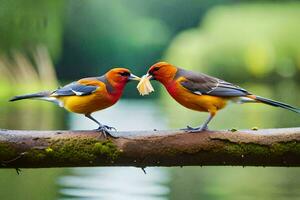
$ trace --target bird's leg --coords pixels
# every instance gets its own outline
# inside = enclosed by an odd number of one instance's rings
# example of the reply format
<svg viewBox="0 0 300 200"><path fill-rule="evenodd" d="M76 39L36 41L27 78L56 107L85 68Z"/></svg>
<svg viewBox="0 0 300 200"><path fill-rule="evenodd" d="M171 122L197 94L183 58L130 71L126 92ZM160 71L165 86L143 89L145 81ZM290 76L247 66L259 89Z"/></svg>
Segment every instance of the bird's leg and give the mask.
<svg viewBox="0 0 300 200"><path fill-rule="evenodd" d="M187 128L181 130L184 130L188 132L194 133L195 132L204 131L208 130L208 125L210 121L211 121L214 116L213 112L212 114L211 112L210 114L206 121L201 126L193 128L194 127L188 126L187 127Z"/></svg>
<svg viewBox="0 0 300 200"><path fill-rule="evenodd" d="M103 125L89 114L86 114L85 116L93 121L99 125L99 128L97 130L103 127L110 130L116 130L116 128L105 125Z"/></svg>
<svg viewBox="0 0 300 200"><path fill-rule="evenodd" d="M99 125L99 127L95 130L98 131L99 131L103 133L105 137L109 136L113 138L118 138L112 135L111 134L109 131L110 130L116 130L116 128L101 124L101 123L94 118L89 114L85 114L85 116L93 121Z"/></svg>
<svg viewBox="0 0 300 200"><path fill-rule="evenodd" d="M103 133L105 137L118 138L120 137L114 136L112 135L110 131L111 130L113 129L116 130L114 127L109 127L111 126L102 125L104 126L98 126L100 127L95 130L98 131L99 131Z"/></svg>

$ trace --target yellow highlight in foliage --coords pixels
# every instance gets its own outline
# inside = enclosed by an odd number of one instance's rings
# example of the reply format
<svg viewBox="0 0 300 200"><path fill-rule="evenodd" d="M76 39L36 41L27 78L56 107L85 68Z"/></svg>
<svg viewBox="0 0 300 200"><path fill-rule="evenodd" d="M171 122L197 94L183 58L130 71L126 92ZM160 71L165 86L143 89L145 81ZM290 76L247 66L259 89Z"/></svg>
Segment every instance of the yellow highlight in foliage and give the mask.
<svg viewBox="0 0 300 200"><path fill-rule="evenodd" d="M48 153L52 153L53 151L53 149L49 147L44 150Z"/></svg>
<svg viewBox="0 0 300 200"><path fill-rule="evenodd" d="M151 76L145 75L141 78L141 79L138 85L137 86L138 92L139 90L140 95L145 96L143 95L147 95L154 91L154 90L150 82L150 80Z"/></svg>

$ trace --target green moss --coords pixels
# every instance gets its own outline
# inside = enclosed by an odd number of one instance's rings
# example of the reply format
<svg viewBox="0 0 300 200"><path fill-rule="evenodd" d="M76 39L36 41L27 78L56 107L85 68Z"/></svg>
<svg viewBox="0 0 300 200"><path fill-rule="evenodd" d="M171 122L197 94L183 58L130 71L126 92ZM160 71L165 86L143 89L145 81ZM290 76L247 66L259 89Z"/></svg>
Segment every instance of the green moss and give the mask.
<svg viewBox="0 0 300 200"><path fill-rule="evenodd" d="M235 154L239 155L250 154L265 155L265 156L269 155L274 154L280 155L288 153L299 154L300 156L300 143L296 141L292 141L286 142L276 143L271 146L266 145L262 145L251 143L235 143L228 141L225 142L230 143L225 146L226 151L231 154Z"/></svg>
<svg viewBox="0 0 300 200"><path fill-rule="evenodd" d="M118 151L114 143L110 141L99 142L98 140L89 138L90 139L84 139L64 140L58 141L50 147L53 149L53 153L52 151L53 156L62 159L68 159L68 160L76 162L80 160L91 161L92 161L100 157L104 157L109 160L113 160L117 158L118 154Z"/></svg>
<svg viewBox="0 0 300 200"><path fill-rule="evenodd" d="M1 158L0 162L3 161L8 160L14 157L16 154L15 150L9 145L8 144L0 143L0 158Z"/></svg>
<svg viewBox="0 0 300 200"><path fill-rule="evenodd" d="M39 160L41 160L45 158L47 156L43 153L37 153L36 155L36 159Z"/></svg>
<svg viewBox="0 0 300 200"><path fill-rule="evenodd" d="M232 143L230 144L225 146L227 152L233 154L241 154L243 155L247 153L258 154L264 155L268 155L270 152L268 146L255 144L253 143Z"/></svg>
<svg viewBox="0 0 300 200"><path fill-rule="evenodd" d="M31 159L29 160L39 161L45 159L47 155L46 154L45 152L39 149L31 149L30 151L26 152L26 153L25 157Z"/></svg>
<svg viewBox="0 0 300 200"><path fill-rule="evenodd" d="M46 152L50 154L53 152L53 149L49 147L45 149Z"/></svg>
<svg viewBox="0 0 300 200"><path fill-rule="evenodd" d="M258 127L252 127L251 130L257 131L258 129Z"/></svg>
<svg viewBox="0 0 300 200"><path fill-rule="evenodd" d="M100 142L96 139L92 138L82 138L78 139L63 139L50 141L50 146L44 149L33 149L29 151L26 155L27 159L34 160L42 160L46 159L51 160L55 160L55 162L66 162L66 160L71 163L84 162L94 162L95 160L102 159L106 162L112 162L118 157L120 153L116 146L113 142L109 140Z"/></svg>
<svg viewBox="0 0 300 200"><path fill-rule="evenodd" d="M93 151L96 154L105 155L112 159L113 160L117 158L121 152L117 149L115 144L111 141L110 140L102 142L97 142L94 144Z"/></svg>
<svg viewBox="0 0 300 200"><path fill-rule="evenodd" d="M291 141L289 142L285 142L277 143L273 145L272 146L272 153L279 154L283 154L290 153L299 154L300 157L300 143L296 141Z"/></svg>

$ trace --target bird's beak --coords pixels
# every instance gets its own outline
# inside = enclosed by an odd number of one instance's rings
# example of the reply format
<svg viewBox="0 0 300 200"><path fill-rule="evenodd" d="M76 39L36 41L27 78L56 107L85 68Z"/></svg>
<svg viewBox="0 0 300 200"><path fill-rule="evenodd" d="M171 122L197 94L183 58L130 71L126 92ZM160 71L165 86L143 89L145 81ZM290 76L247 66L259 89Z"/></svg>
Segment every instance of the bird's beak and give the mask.
<svg viewBox="0 0 300 200"><path fill-rule="evenodd" d="M133 74L130 74L129 78L128 79L128 80L132 80L139 81L141 80L141 78Z"/></svg>
<svg viewBox="0 0 300 200"><path fill-rule="evenodd" d="M149 74L148 72L146 75L146 78L147 76L149 80L155 80L154 76Z"/></svg>

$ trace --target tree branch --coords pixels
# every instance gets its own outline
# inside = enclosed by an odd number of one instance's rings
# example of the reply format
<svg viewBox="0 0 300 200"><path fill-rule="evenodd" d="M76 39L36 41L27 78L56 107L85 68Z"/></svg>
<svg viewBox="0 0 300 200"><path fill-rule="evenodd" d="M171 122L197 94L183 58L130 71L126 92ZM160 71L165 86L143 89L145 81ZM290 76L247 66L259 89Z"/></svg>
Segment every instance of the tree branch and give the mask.
<svg viewBox="0 0 300 200"><path fill-rule="evenodd" d="M5 168L25 168L58 167L101 166L134 166L138 167L157 166L225 165L248 166L300 166L300 128L288 128L286 129L280 129L236 131L207 131L199 133L186 133L182 131L158 131L126 132L116 132L117 135L122 137L116 139L112 138L106 139L99 132L91 131L30 131L0 130L0 167ZM134 135L147 135L145 136L129 136L129 134Z"/></svg>

